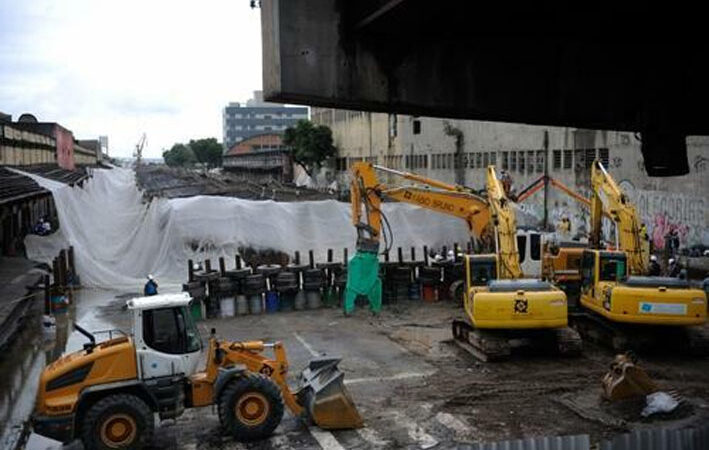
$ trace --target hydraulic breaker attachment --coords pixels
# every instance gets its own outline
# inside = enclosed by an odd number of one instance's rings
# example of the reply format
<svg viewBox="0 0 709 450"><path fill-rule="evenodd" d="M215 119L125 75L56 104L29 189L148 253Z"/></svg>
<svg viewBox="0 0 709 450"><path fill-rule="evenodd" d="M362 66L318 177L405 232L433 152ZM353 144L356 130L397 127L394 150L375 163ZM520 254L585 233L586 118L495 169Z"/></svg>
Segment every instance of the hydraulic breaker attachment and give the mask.
<svg viewBox="0 0 709 450"><path fill-rule="evenodd" d="M602 380L603 390L604 397L611 401L620 400L636 397L645 396L659 390L658 386L647 374L644 370L636 365L637 359L634 355L630 353L616 355L616 356L611 364L609 372L605 374Z"/></svg>
<svg viewBox="0 0 709 450"><path fill-rule="evenodd" d="M363 426L363 420L344 384L344 373L339 370L337 366L341 358L320 358L311 361L308 367L301 372L300 387L297 393L298 402L305 410L307 414L318 427L325 429L348 429L359 428Z"/></svg>

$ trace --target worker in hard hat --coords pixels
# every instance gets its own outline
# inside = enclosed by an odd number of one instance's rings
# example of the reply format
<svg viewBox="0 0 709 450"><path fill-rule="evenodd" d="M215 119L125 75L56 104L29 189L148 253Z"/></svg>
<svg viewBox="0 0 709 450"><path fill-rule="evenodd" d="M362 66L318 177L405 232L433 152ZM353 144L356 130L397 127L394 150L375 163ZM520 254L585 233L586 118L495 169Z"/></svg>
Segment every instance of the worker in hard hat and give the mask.
<svg viewBox="0 0 709 450"><path fill-rule="evenodd" d="M668 276L673 277L678 277L681 269L680 265L677 262L674 258L670 258L668 262Z"/></svg>
<svg viewBox="0 0 709 450"><path fill-rule="evenodd" d="M655 255L651 255L650 258L649 276L660 276L661 274L661 268Z"/></svg>
<svg viewBox="0 0 709 450"><path fill-rule="evenodd" d="M158 284L155 280L152 274L147 275L148 280L144 287L144 295L146 296L150 296L157 295L158 293Z"/></svg>

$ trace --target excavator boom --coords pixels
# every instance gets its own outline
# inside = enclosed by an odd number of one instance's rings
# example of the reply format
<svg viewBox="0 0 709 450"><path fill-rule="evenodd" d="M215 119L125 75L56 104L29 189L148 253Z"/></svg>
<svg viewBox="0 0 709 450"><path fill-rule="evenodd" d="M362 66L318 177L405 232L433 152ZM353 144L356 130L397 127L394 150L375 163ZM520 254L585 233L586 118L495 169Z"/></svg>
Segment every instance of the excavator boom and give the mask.
<svg viewBox="0 0 709 450"><path fill-rule="evenodd" d="M499 279L514 279L521 278L523 274L519 261L516 233L517 228L515 212L511 203L507 198L503 187L495 172L494 166L488 166L486 182L488 197L488 201L490 206L492 223L495 229L496 243L497 252L500 264L499 271Z"/></svg>
<svg viewBox="0 0 709 450"><path fill-rule="evenodd" d="M641 221L635 207L627 196L621 189L599 161L595 160L592 167L591 178L592 189L591 208L591 227L590 244L592 248L602 249L601 234L602 218L604 206L611 219L615 223L618 247L627 254L628 267L631 275L642 275L648 273L649 255L649 245L644 240L644 234L641 230Z"/></svg>
<svg viewBox="0 0 709 450"><path fill-rule="evenodd" d="M398 171L364 162L354 164L351 191L352 219L358 230L358 247L364 244L377 245L381 234L382 217L380 207L383 198L414 205L465 220L472 238L478 239L485 231L490 221L490 213L487 200L465 187L448 184L412 173ZM416 182L424 186L389 186L379 182L376 174L377 170L393 174L405 179Z"/></svg>

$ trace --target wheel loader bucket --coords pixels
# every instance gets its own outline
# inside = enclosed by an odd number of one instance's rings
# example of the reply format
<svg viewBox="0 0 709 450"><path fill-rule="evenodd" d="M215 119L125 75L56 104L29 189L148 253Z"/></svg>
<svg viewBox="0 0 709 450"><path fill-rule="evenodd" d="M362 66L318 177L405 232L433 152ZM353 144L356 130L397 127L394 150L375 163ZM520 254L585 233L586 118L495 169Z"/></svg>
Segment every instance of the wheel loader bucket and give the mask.
<svg viewBox="0 0 709 450"><path fill-rule="evenodd" d="M344 373L339 370L337 366L341 358L319 358L310 362L308 367L301 372L300 388L298 392L299 401L313 422L322 429L351 429L363 427L363 420L344 384Z"/></svg>
<svg viewBox="0 0 709 450"><path fill-rule="evenodd" d="M603 390L604 397L612 401L621 400L636 397L645 396L659 390L657 385L647 374L644 370L636 365L636 360L633 355L623 354L618 354L615 358L611 365L609 372L605 374L602 380Z"/></svg>

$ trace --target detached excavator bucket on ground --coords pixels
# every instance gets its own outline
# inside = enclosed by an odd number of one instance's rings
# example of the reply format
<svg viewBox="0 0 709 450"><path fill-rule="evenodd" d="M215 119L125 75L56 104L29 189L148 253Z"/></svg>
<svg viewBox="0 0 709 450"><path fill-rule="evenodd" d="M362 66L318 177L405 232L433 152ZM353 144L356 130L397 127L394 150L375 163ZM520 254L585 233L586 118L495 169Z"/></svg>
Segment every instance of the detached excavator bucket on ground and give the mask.
<svg viewBox="0 0 709 450"><path fill-rule="evenodd" d="M297 395L300 404L305 410L312 421L322 429L351 429L363 427L363 420L344 384L344 374L337 366L341 358L321 358L310 361L308 368L302 370L299 389Z"/></svg>
<svg viewBox="0 0 709 450"><path fill-rule="evenodd" d="M643 369L637 366L637 359L633 354L626 354L615 355L614 361L611 364L609 372L605 374L602 380L603 392L604 397L612 401L627 399L634 397L646 396L659 390L658 386L647 374Z"/></svg>

